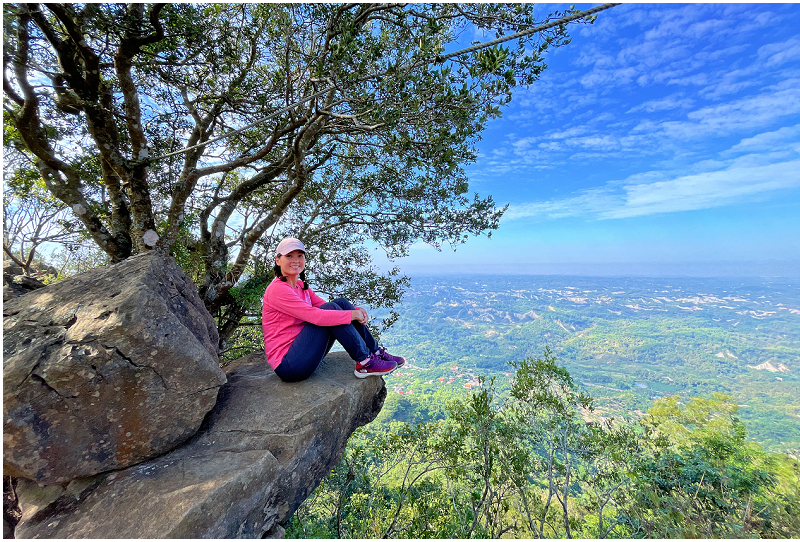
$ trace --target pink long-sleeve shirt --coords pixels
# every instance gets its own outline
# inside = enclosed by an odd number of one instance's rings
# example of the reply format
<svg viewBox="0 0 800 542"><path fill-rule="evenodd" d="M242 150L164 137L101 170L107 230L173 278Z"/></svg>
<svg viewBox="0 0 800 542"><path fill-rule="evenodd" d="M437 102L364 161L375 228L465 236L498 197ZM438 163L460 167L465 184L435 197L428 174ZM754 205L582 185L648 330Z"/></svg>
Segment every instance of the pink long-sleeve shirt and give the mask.
<svg viewBox="0 0 800 542"><path fill-rule="evenodd" d="M294 340L307 322L320 326L332 326L352 323L351 311L328 310L317 308L325 302L310 289L302 290L303 282L299 279L295 288L275 277L266 290L263 299L262 318L265 352L268 364L274 369L280 364Z"/></svg>

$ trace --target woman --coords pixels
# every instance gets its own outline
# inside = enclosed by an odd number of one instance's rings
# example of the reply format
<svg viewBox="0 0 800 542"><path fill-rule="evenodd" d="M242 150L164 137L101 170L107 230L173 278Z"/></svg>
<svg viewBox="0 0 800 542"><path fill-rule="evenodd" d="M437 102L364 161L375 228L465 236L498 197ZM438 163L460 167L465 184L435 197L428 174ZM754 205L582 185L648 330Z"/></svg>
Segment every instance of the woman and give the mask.
<svg viewBox="0 0 800 542"><path fill-rule="evenodd" d="M342 298L327 303L313 292L305 282L305 246L296 238L285 238L277 246L275 260L275 278L267 288L264 295L262 316L266 356L268 362L278 376L285 382L301 381L309 377L332 347L335 339L340 343L356 363L355 376L359 378L386 375L405 363L404 358L388 354L383 348L379 348L366 326L368 316L365 310L354 306L347 300Z"/></svg>

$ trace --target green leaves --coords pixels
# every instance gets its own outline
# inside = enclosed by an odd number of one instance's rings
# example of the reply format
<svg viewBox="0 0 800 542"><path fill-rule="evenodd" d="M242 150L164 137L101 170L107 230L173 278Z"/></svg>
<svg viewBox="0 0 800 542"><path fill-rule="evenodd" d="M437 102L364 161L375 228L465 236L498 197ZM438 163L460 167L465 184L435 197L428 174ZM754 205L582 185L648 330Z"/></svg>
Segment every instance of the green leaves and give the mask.
<svg viewBox="0 0 800 542"><path fill-rule="evenodd" d="M475 56L478 65L484 73L497 73L509 57L509 49L498 45L490 48L483 49L476 51Z"/></svg>
<svg viewBox="0 0 800 542"><path fill-rule="evenodd" d="M735 416L737 407L730 397L715 393L711 398L693 398L682 404L677 396L658 400L643 422L645 427L654 429L653 454L645 459L636 470L636 484L631 514L637 526L650 537L686 537L725 538L739 536L745 532L767 536L773 526L768 520L777 503L771 493L777 479L774 470L774 459L769 457L755 444L746 440L743 426Z"/></svg>
<svg viewBox="0 0 800 542"><path fill-rule="evenodd" d="M645 424L621 420L591 420L590 402L548 349L541 358L519 361L509 394L495 388L494 380L478 377L479 386L465 396L450 400L442 419L417 423L375 422L352 436L343 462L298 511L287 532L288 536L456 538L481 537L552 538L797 537L796 511L800 509L798 462L786 456L769 456L743 435L734 419L718 424L736 406L723 396L666 402L650 413ZM688 424L685 436L662 434L668 423ZM427 404L431 399L415 395L413 401L404 396L404 409Z"/></svg>
<svg viewBox="0 0 800 542"><path fill-rule="evenodd" d="M549 409L564 417L578 407L591 409L592 399L578 390L569 373L566 369L557 365L555 356L550 349L546 346L543 358L527 358L520 362L510 363L517 371L509 393L527 409L533 411Z"/></svg>

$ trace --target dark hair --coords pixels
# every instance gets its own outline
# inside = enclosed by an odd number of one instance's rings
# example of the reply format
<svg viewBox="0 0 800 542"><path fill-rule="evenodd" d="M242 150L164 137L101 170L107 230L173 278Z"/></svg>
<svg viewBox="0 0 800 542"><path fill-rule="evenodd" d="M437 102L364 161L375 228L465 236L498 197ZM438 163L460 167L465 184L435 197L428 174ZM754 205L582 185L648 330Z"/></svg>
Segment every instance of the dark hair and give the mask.
<svg viewBox="0 0 800 542"><path fill-rule="evenodd" d="M276 264L274 267L275 276L284 282L287 282L287 278L284 276L282 274L280 266ZM302 290L308 290L309 284L306 279L305 270L303 270L299 275L300 280L302 280L303 284Z"/></svg>

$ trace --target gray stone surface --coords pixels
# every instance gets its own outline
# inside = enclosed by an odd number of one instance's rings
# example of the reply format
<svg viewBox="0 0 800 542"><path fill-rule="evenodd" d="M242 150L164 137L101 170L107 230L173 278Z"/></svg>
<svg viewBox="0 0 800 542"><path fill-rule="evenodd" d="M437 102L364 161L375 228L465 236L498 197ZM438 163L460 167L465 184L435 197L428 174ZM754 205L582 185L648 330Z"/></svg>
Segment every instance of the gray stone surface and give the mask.
<svg viewBox="0 0 800 542"><path fill-rule="evenodd" d="M14 534L22 538L244 538L279 537L293 512L342 458L348 437L358 427L372 421L379 412L387 393L382 377L358 379L353 375L353 362L344 352L330 354L309 380L290 384L281 382L266 363L262 352L240 359L226 368L228 383L220 390L217 405L208 415L199 432L184 445L163 456L114 473L106 473L51 489L30 483L17 488L23 517Z"/></svg>
<svg viewBox="0 0 800 542"><path fill-rule="evenodd" d="M214 406L219 389L226 379L218 364L217 346L218 338L214 320L204 307L193 284L171 258L151 251L114 265L78 275L4 303L3 310L3 474L47 484L59 483L133 465L167 452L194 435L207 412Z"/></svg>
<svg viewBox="0 0 800 542"><path fill-rule="evenodd" d="M3 263L3 274L12 276L24 274L24 269L13 261L14 260L4 258ZM6 256L4 252L4 257Z"/></svg>
<svg viewBox="0 0 800 542"><path fill-rule="evenodd" d="M3 278L3 304L30 292L45 287L45 284L35 278L25 276L21 274L12 275L4 273Z"/></svg>

